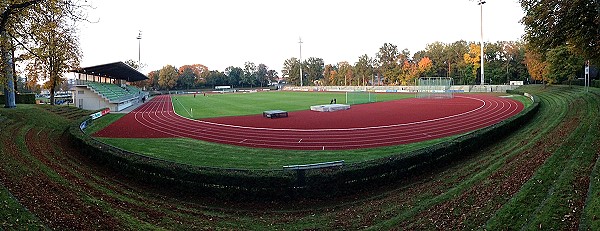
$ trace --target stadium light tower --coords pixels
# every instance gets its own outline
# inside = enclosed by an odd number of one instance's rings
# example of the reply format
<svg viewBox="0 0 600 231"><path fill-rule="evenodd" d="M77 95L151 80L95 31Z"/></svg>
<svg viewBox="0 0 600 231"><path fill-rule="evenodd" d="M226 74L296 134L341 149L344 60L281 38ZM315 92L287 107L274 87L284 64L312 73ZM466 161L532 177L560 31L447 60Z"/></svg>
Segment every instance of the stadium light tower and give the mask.
<svg viewBox="0 0 600 231"><path fill-rule="evenodd" d="M481 85L484 85L484 49L483 30L483 4L485 4L487 2L483 0L478 0L478 5L480 5L480 30L481 34L480 51L480 59L481 81Z"/></svg>
<svg viewBox="0 0 600 231"><path fill-rule="evenodd" d="M138 65L141 65L141 46L142 32L143 31L139 30L139 33L137 37L138 43Z"/></svg>
<svg viewBox="0 0 600 231"><path fill-rule="evenodd" d="M301 39L301 37L299 37L299 44L300 52L299 57L300 73L300 82L302 88L303 85L303 80L302 63L302 43L303 43Z"/></svg>

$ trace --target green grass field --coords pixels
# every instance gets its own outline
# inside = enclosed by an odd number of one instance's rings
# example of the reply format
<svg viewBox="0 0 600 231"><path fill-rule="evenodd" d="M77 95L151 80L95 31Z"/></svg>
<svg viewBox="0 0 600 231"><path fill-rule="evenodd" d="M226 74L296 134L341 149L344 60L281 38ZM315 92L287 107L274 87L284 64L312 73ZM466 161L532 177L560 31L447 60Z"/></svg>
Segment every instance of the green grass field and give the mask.
<svg viewBox="0 0 600 231"><path fill-rule="evenodd" d="M309 110L310 106L322 104L329 104L332 99L336 99L337 103L345 103L346 93L308 92L294 92L274 91L272 92L240 93L232 94L210 94L206 96L199 94L195 97L192 95L173 95L173 102L176 113L184 117L196 119L229 116L235 116L259 114L267 110L281 110L290 111ZM414 98L414 94L392 94L382 93L376 95L378 102L410 98Z"/></svg>
<svg viewBox="0 0 600 231"><path fill-rule="evenodd" d="M342 160L348 163L359 162L381 158L395 154L405 153L452 139L456 136L403 145L364 149L335 151L308 151L265 149L252 148L214 143L187 138L143 139L96 138L106 143L130 151L157 158L175 162L200 166L209 166L229 168L258 169L280 169L283 165L306 164ZM173 100L175 109L179 108L178 114L187 113L183 108L193 108L194 118L255 114L259 114L267 108L277 108L291 111L298 110L305 110L316 102L328 101L336 97L345 97L345 93L299 92L260 92L258 93L212 95L204 97L198 94L195 99L192 95L185 95L175 96ZM111 114L95 121L87 131L90 135L107 126L120 118L123 114ZM378 101L413 98L414 94L377 94ZM527 106L531 105L531 101L525 97L517 96L513 98L522 102ZM168 147L167 151L164 147Z"/></svg>

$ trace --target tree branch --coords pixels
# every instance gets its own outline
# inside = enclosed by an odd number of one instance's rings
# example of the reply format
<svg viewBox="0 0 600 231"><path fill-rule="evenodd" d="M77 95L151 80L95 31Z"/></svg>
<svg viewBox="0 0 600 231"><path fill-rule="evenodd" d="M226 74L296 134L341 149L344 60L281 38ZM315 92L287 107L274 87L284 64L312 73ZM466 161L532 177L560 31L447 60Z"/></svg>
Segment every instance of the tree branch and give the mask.
<svg viewBox="0 0 600 231"><path fill-rule="evenodd" d="M5 28L9 18L13 13L17 12L22 9L26 8L30 6L40 2L44 0L32 0L30 1L29 1L17 4L9 5L6 9L1 15L0 13L0 33L1 33L7 28Z"/></svg>

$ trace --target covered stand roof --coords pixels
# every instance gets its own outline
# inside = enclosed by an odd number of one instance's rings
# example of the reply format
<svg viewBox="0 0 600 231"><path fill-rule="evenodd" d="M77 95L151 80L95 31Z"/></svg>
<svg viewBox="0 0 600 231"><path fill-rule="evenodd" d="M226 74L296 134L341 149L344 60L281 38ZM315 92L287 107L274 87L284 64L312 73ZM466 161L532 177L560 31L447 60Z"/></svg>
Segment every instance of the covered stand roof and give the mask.
<svg viewBox="0 0 600 231"><path fill-rule="evenodd" d="M111 63L88 67L72 70L72 72L92 75L104 77L114 79L118 79L125 80L131 82L139 81L148 79L146 76L128 65L122 62L114 62L116 63Z"/></svg>

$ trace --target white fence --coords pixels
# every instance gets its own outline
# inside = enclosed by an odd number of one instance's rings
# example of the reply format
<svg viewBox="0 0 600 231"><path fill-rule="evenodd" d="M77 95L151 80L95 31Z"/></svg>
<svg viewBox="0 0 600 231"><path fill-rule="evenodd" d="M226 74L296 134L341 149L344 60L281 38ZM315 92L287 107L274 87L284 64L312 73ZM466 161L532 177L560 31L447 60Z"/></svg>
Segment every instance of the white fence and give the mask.
<svg viewBox="0 0 600 231"><path fill-rule="evenodd" d="M282 90L293 91L323 91L342 92L359 91L382 92L396 92L415 93L419 87L415 86L349 86L305 86L301 87L297 86L285 86ZM450 91L453 91L454 93L471 92L504 92L507 90L513 90L519 87L518 85L454 85L450 87Z"/></svg>

